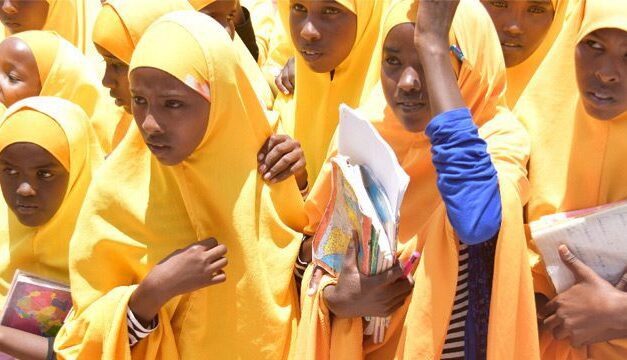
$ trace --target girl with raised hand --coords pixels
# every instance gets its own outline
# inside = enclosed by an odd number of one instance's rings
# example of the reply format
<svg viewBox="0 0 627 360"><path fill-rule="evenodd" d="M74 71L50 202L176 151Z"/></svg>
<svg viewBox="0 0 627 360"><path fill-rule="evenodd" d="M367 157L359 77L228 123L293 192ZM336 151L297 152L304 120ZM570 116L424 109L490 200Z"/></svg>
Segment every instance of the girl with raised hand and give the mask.
<svg viewBox="0 0 627 360"><path fill-rule="evenodd" d="M108 129L111 125L110 121L119 113L106 95L95 73L86 58L71 44L59 35L51 31L26 31L9 36L0 43L0 101L7 107L22 99L34 96L52 96L65 99L80 106L89 117L101 145L104 150L108 149L107 137Z"/></svg>
<svg viewBox="0 0 627 360"><path fill-rule="evenodd" d="M407 282L398 266L377 276L364 276L347 259L337 280L310 266L303 281L302 314L296 351L298 358L333 359L395 359L533 359L538 357L538 341L534 313L532 284L528 266L522 212L528 189L525 168L529 150L528 138L523 128L504 104L505 70L497 38L488 15L476 0L412 2L405 0L393 4L383 21L383 47L381 65L381 83L362 110L393 149L410 180L400 211L398 257L403 265L415 250L423 255L413 273L414 285L408 292ZM331 188L330 166L326 163L319 181L312 190L307 205L309 220L305 233L315 231L330 198ZM391 322L380 345L365 335L362 316L391 316Z"/></svg>
<svg viewBox="0 0 627 360"><path fill-rule="evenodd" d="M89 119L80 107L65 100L52 97L31 97L13 104L5 113L0 123L0 184L6 204L1 205L0 230L0 294L3 303L16 270L22 270L52 280L69 284L68 256L71 237L89 185L96 170L102 162L104 157L89 124ZM0 351L19 358L36 358L43 359L52 354L47 339L9 328L0 327Z"/></svg>
<svg viewBox="0 0 627 360"><path fill-rule="evenodd" d="M72 292L75 310L57 337L55 349L59 358L219 358L282 359L287 357L296 333L298 299L292 271L299 246L299 234L293 230L304 226L302 199L293 180L270 186L265 184L256 170L255 153L272 131L265 114L232 46L232 41L222 26L205 15L189 10L166 15L150 26L137 45L130 63L130 83L133 115L137 124L107 161L90 191L74 240L71 254Z"/></svg>
<svg viewBox="0 0 627 360"><path fill-rule="evenodd" d="M513 109L520 96L540 65L553 44L565 21L569 6L574 1L568 0L481 0L492 19L498 34L507 68L507 89L506 98L509 106Z"/></svg>
<svg viewBox="0 0 627 360"><path fill-rule="evenodd" d="M526 210L526 220L530 222L550 214L593 207L627 199L627 175L624 164L627 130L627 8L611 0L582 0L575 4L570 17L538 72L519 101L516 111L531 135L531 153L529 165L529 179L532 186L531 197ZM567 248L560 248L560 254L575 276L577 283L557 296L539 255L531 256L541 331L541 356L547 359L624 359L627 355L627 334L623 317L627 303L624 283L612 284L600 278L589 268L573 256ZM529 248L536 249L532 241Z"/></svg>
<svg viewBox="0 0 627 360"><path fill-rule="evenodd" d="M123 109L118 115L105 120L107 124L102 124L104 143L108 145L105 152L109 153L115 149L125 136L132 122L131 99L128 78L128 68L134 48L148 26L162 16L170 12L192 9L186 0L162 0L158 1L146 0L110 0L103 3L102 8L98 14L93 33L93 41L97 50L105 62L105 71L102 80L102 85L110 90L109 94L115 100L115 104Z"/></svg>

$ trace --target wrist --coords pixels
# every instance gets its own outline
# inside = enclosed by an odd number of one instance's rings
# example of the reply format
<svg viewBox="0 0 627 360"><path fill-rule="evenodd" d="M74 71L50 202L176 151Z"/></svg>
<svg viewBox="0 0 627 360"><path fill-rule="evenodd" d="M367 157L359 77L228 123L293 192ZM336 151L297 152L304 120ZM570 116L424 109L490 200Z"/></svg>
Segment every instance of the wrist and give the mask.
<svg viewBox="0 0 627 360"><path fill-rule="evenodd" d="M613 311L612 317L614 321L612 321L613 326L616 330L620 331L627 336L627 293L618 290L615 298L615 311Z"/></svg>
<svg viewBox="0 0 627 360"><path fill-rule="evenodd" d="M432 56L444 55L448 56L449 48L449 42L448 38L441 38L438 36L425 34L425 35L418 37L414 39L414 45L418 53L419 57Z"/></svg>
<svg viewBox="0 0 627 360"><path fill-rule="evenodd" d="M172 296L169 293L165 287L160 287L154 282L149 273L147 277L139 284L131 296L129 300L128 306L140 322L144 325L150 324L161 308Z"/></svg>

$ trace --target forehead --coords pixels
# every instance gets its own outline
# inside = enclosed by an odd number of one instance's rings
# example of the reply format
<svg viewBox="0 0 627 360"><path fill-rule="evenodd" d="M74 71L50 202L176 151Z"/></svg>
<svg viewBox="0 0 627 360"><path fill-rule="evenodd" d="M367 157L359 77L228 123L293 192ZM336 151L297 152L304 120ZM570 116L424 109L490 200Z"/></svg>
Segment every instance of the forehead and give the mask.
<svg viewBox="0 0 627 360"><path fill-rule="evenodd" d="M194 91L184 83L174 76L162 70L150 67L139 67L132 70L130 74L130 86L132 91L158 91L173 90L179 92L187 92L194 93Z"/></svg>
<svg viewBox="0 0 627 360"><path fill-rule="evenodd" d="M12 37L8 37L0 43L0 58L17 60L22 61L35 61L34 56L31 50L26 43L22 40L18 38Z"/></svg>
<svg viewBox="0 0 627 360"><path fill-rule="evenodd" d="M50 153L42 147L36 144L27 142L19 142L9 145L0 152L0 161L7 162L13 165L28 168L36 168L44 166L55 166L62 167L61 163Z"/></svg>
<svg viewBox="0 0 627 360"><path fill-rule="evenodd" d="M384 50L388 51L392 51L415 50L413 43L414 29L414 24L410 22L404 22L396 25L390 29L386 36L384 43Z"/></svg>
<svg viewBox="0 0 627 360"><path fill-rule="evenodd" d="M203 12L214 13L227 13L227 14L231 12L235 9L236 2L233 0L218 0L206 6L202 9Z"/></svg>

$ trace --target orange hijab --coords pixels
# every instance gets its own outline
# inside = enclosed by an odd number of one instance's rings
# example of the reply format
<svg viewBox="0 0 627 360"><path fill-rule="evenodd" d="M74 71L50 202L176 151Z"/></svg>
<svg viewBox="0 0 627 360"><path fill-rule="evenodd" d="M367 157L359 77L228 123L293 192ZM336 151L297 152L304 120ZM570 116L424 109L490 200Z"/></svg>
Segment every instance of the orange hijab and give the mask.
<svg viewBox="0 0 627 360"><path fill-rule="evenodd" d="M516 111L531 135L531 153L529 165L529 176L532 190L530 200L526 210L526 220L530 222L548 214L586 208L627 199L627 172L624 165L624 157L627 152L627 111L611 120L601 121L587 114L581 102L575 75L575 47L585 35L602 28L616 28L627 31L627 8L612 0L580 0L572 10L572 14L547 57L518 103ZM543 357L554 359L623 359L627 357L627 339L607 342L577 349L570 347L567 341L555 341L548 332L541 337L541 348ZM538 254L535 250L530 258L533 267L535 291L550 297L555 296L555 291ZM532 242L529 247L536 249Z"/></svg>
<svg viewBox="0 0 627 360"><path fill-rule="evenodd" d="M321 298L321 288L336 281L329 277L323 277L317 294L312 297L301 295L302 314L296 351L298 358L323 359L388 359L392 358L431 359L439 357L445 340L456 289L458 267L459 241L446 217L446 210L436 186L437 175L431 160L430 143L424 132L412 133L404 129L389 107L381 103L382 89L378 87L363 113L372 115L371 121L394 150L403 168L410 175L410 182L402 205L399 232L399 258L404 262L415 249L422 253L422 260L413 274L416 282L413 293L402 308L395 312L382 344L375 344L368 338L363 339L362 319L332 319ZM497 243L488 331L488 359L532 359L538 357L537 333L531 276L528 270L522 214L522 206L526 200L528 187L525 168L528 154L528 139L524 130L505 106L505 69L498 40L487 13L476 0L462 0L453 23L450 39L466 55L462 63L453 58L462 95L471 111L481 137L485 139L499 178L502 206L502 224ZM307 208L310 232L317 226L331 192L330 167L326 164L319 182L313 188ZM415 21L416 5L407 0L393 4L382 27L384 36L397 24ZM310 266L305 276L302 294L306 293L312 271Z"/></svg>
<svg viewBox="0 0 627 360"><path fill-rule="evenodd" d="M513 109L520 96L540 65L551 48L557 36L562 28L568 12L569 3L573 0L551 0L551 4L555 10L554 18L546 35L537 49L524 61L517 65L507 68L507 90L506 97L508 105Z"/></svg>

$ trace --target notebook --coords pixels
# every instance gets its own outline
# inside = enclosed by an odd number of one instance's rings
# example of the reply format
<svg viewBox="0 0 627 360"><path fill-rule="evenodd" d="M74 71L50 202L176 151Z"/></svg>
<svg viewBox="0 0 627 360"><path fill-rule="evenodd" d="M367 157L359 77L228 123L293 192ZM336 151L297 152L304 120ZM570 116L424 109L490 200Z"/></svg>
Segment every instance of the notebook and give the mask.
<svg viewBox="0 0 627 360"><path fill-rule="evenodd" d="M358 112L343 104L340 107L340 120L338 132L338 154L331 159L332 169L332 188L331 197L313 241L314 263L335 276L339 275L348 244L354 232L359 236L358 263L361 272L368 275L378 274L392 267L396 261L397 232L401 203L409 182L409 178L400 165L393 151L372 125ZM370 318L364 334L372 335L375 343L381 342L390 319Z"/></svg>
<svg viewBox="0 0 627 360"><path fill-rule="evenodd" d="M69 286L18 270L14 276L4 307L0 323L1 325L21 330L44 337L52 337L56 336L72 306Z"/></svg>
<svg viewBox="0 0 627 360"><path fill-rule="evenodd" d="M561 260L558 251L559 245L563 244L567 245L571 252L603 278L613 284L617 284L627 267L627 202L623 201L597 207L549 215L530 223L531 235L545 262L547 271L558 293L570 288L575 282L574 276Z"/></svg>

